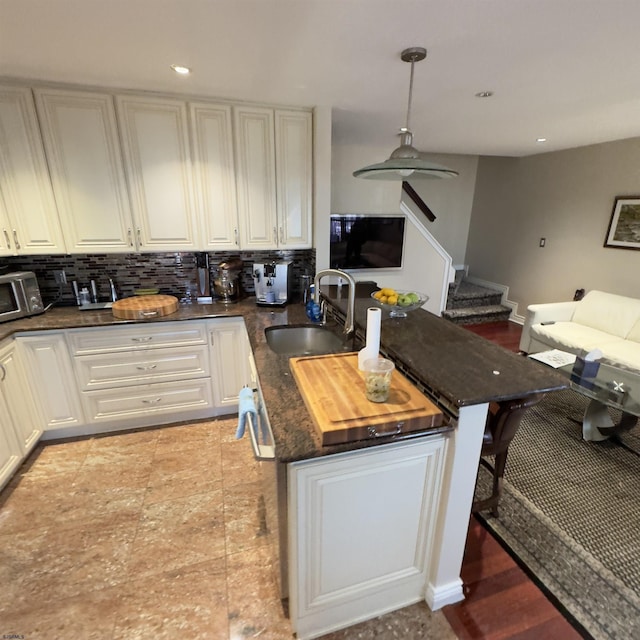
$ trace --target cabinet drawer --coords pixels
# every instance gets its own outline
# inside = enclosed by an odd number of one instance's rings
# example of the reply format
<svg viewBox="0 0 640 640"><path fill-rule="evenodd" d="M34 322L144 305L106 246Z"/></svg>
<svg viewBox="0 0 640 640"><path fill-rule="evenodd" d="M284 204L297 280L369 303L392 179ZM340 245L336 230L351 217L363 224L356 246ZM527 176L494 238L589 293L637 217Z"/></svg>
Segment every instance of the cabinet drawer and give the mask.
<svg viewBox="0 0 640 640"><path fill-rule="evenodd" d="M146 349L129 352L106 353L83 356L78 356L74 359L78 383L82 391L88 391L118 386L130 386L158 382L166 382L210 376L208 349L206 345L191 347L178 347L158 349Z"/></svg>
<svg viewBox="0 0 640 640"><path fill-rule="evenodd" d="M190 322L169 323L139 324L115 327L73 330L68 333L70 347L74 355L84 355L114 351L132 351L142 349L152 349L164 347L207 344L207 339L205 323Z"/></svg>
<svg viewBox="0 0 640 640"><path fill-rule="evenodd" d="M154 384L86 392L81 395L88 420L92 423L111 422L119 420L126 421L135 417L176 413L188 420L190 411L201 411L214 408L210 379L204 378L194 380Z"/></svg>

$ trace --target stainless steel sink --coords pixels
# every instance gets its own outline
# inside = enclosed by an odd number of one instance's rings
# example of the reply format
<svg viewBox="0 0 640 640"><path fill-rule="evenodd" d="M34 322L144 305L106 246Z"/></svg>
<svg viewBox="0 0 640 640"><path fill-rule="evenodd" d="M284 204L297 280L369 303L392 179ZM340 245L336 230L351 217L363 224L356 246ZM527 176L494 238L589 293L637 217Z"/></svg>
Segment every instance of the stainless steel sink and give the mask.
<svg viewBox="0 0 640 640"><path fill-rule="evenodd" d="M335 334L331 330L319 325L286 325L265 328L265 333L267 344L275 353L283 355L312 355L336 352L345 352L350 350L341 337Z"/></svg>

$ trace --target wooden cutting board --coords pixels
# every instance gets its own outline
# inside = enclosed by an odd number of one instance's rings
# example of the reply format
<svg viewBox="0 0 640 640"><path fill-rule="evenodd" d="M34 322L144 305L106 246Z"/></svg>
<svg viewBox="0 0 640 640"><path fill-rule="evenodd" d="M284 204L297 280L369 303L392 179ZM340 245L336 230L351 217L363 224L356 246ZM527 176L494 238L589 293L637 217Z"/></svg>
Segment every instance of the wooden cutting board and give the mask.
<svg viewBox="0 0 640 640"><path fill-rule="evenodd" d="M397 371L393 372L389 400L383 404L367 401L363 374L358 370L358 355L353 353L290 358L289 362L295 380L316 426L321 433L323 446L421 430L442 425L443 415L439 408Z"/></svg>
<svg viewBox="0 0 640 640"><path fill-rule="evenodd" d="M178 307L178 300L175 296L165 295L143 295L125 298L113 302L112 311L114 317L124 319L142 319L158 317L169 315L177 311Z"/></svg>

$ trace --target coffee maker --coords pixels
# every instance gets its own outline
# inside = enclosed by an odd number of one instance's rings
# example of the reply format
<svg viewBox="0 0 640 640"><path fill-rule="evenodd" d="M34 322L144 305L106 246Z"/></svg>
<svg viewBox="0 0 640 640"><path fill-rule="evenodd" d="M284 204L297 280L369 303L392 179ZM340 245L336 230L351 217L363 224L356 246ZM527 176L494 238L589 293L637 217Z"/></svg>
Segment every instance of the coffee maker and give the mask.
<svg viewBox="0 0 640 640"><path fill-rule="evenodd" d="M291 297L292 289L292 261L278 261L280 262L258 263L254 263L252 271L256 298L256 302L258 306L285 306Z"/></svg>

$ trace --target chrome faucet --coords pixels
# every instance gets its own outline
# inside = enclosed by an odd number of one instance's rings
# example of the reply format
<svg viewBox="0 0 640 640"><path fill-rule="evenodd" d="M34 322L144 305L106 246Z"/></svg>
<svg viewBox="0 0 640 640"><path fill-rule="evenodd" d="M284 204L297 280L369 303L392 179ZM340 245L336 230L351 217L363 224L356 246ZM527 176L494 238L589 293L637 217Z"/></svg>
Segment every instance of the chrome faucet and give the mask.
<svg viewBox="0 0 640 640"><path fill-rule="evenodd" d="M316 274L314 280L314 302L320 305L320 292L319 285L322 278L326 276L334 276L342 279L346 281L349 287L348 298L348 304L344 330L344 334L349 335L354 332L355 324L355 293L356 285L355 281L351 275L341 270L329 268L321 271Z"/></svg>

